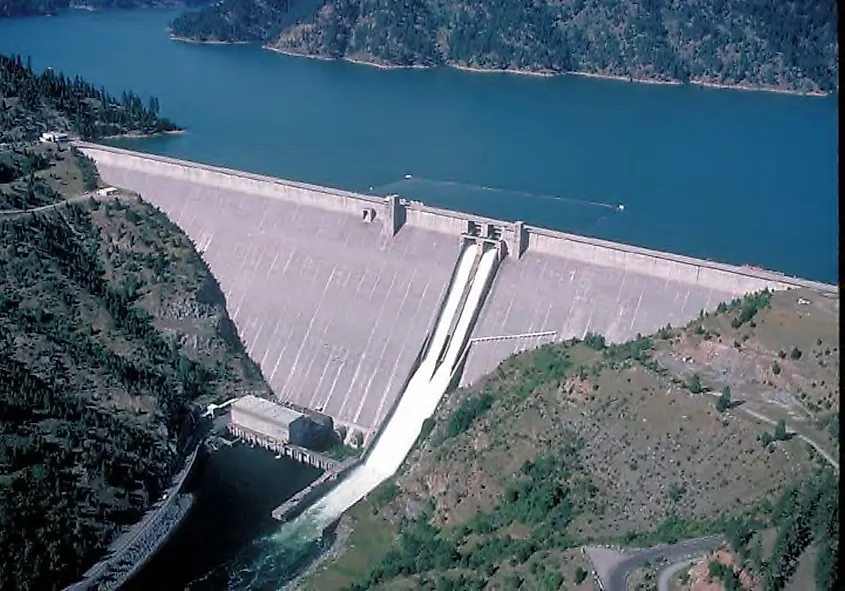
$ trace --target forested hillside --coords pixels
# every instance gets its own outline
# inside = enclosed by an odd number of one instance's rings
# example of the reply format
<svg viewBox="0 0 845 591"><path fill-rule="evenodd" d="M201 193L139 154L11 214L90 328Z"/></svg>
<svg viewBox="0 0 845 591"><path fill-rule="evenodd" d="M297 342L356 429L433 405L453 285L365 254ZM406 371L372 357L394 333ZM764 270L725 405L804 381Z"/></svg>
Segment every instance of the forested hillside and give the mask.
<svg viewBox="0 0 845 591"><path fill-rule="evenodd" d="M210 0L75 0L0 0L0 18L9 17L20 17L42 15L55 15L64 10L75 8L93 9L97 10L104 9L122 9L156 7L171 7L184 6L193 7L208 4Z"/></svg>
<svg viewBox="0 0 845 591"><path fill-rule="evenodd" d="M804 91L831 91L838 88L837 6L834 0L589 0L492 2L479 0L225 0L176 18L171 25L174 36L199 40L263 42L281 50L308 55L353 59L398 66L450 64L470 67L552 73L571 71L655 80L692 81Z"/></svg>
<svg viewBox="0 0 845 591"><path fill-rule="evenodd" d="M810 291L757 294L724 304L683 328L664 327L654 335L611 346L596 334L515 355L474 386L448 394L432 418L426 420L416 446L399 472L351 510L351 536L301 587L315 591L326 589L583 589L592 565L580 547L595 545L618 545L644 548L720 532L737 562L759 585L723 587L731 590L782 591L786 589L838 591L839 479L834 468L799 436L806 436L838 459L839 431L831 420L839 412L838 304ZM689 580L671 589L695 590ZM799 297L812 303L806 307L796 303Z"/></svg>
<svg viewBox="0 0 845 591"><path fill-rule="evenodd" d="M78 77L71 78L51 69L36 74L28 60L24 62L20 56L0 56L0 143L35 140L42 131L63 130L87 140L122 134L146 135L178 130L175 123L158 115L159 106L156 97L150 98L145 105L133 91L123 92L120 100Z"/></svg>
<svg viewBox="0 0 845 591"><path fill-rule="evenodd" d="M159 211L128 193L101 202L83 195L100 184L95 165L76 149L26 140L47 128L61 127L91 137L120 132L152 132L175 127L129 93L119 102L83 82L48 73L36 76L18 60L3 58L0 164L0 589L35 590L63 588L94 563L122 529L135 521L157 500L184 458L196 433L197 409L208 402L242 392L267 393L262 376L249 359L226 312L223 294L188 238Z"/></svg>

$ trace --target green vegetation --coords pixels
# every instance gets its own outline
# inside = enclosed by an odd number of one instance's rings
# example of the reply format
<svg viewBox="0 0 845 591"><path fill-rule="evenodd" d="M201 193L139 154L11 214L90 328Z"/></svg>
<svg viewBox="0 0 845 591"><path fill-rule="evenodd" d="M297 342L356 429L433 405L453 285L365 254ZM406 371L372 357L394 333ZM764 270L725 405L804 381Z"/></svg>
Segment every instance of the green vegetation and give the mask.
<svg viewBox="0 0 845 591"><path fill-rule="evenodd" d="M575 473L579 467L576 453L581 443L572 439L561 449L524 463L505 490L498 504L490 511L477 514L473 519L454 529L442 531L431 525L431 508L403 525L396 545L384 555L380 563L370 571L367 578L350 587L358 590L370 589L392 577L418 574L434 570L469 569L483 573L484 577L469 576L455 581L440 574L437 585L480 585L506 562L523 563L532 555L545 549L566 548L572 543L565 533L581 500L573 486ZM521 541L498 533L517 523L532 528L532 535ZM388 498L395 497L400 491L391 486ZM479 536L486 536L473 545L468 541ZM544 572L545 577L560 577L558 573Z"/></svg>
<svg viewBox="0 0 845 591"><path fill-rule="evenodd" d="M0 588L41 589L69 583L103 553L122 527L135 522L164 489L194 440L198 406L222 397L230 391L263 388L260 374L250 365L224 312L223 297L188 240L161 214L145 203L117 203L94 208L88 203L0 222L0 275L4 276L0 297L0 412L3 416L0 452ZM193 308L205 313L207 349L195 350L179 343L190 324L177 319ZM172 328L168 335L155 324L165 318ZM36 551L42 559L26 559Z"/></svg>
<svg viewBox="0 0 845 591"><path fill-rule="evenodd" d="M734 311L738 310L739 314L731 321L731 326L736 330L745 324L752 322L756 315L762 310L770 306L772 293L766 289L756 294L733 300L728 307L728 311Z"/></svg>
<svg viewBox="0 0 845 591"><path fill-rule="evenodd" d="M716 405L717 410L720 412L724 412L730 408L732 404L731 394L731 390L729 386L725 386L723 389L721 394Z"/></svg>
<svg viewBox="0 0 845 591"><path fill-rule="evenodd" d="M764 448L768 448L771 443L779 441L785 441L790 439L790 435L787 431L785 421L782 419L777 422L773 433L763 432L758 438Z"/></svg>
<svg viewBox="0 0 845 591"><path fill-rule="evenodd" d="M130 134L139 135L160 133L179 129L174 123L158 115L158 101L152 97L145 105L133 92L125 92L117 99L77 77L72 78L48 69L38 75L20 56L0 56L0 144L4 144L0 152L0 210L31 208L50 204L96 188L98 178L94 164L76 149L53 144L35 143L42 132L58 130L86 139L96 139L114 135Z"/></svg>
<svg viewBox="0 0 845 591"><path fill-rule="evenodd" d="M261 42L294 53L339 58L344 57L397 66L450 64L491 69L510 69L554 73L570 71L659 80L702 81L731 85L748 85L807 91L832 91L838 89L837 11L834 0L800 0L753 2L742 0L699 0L694 2L582 0L575 2L487 2L479 0L418 1L391 3L350 0L272 0L224 0L204 8L181 15L170 24L175 36L200 40Z"/></svg>
<svg viewBox="0 0 845 591"><path fill-rule="evenodd" d="M466 431L472 423L492 406L493 402L493 395L487 392L479 396L466 398L451 416L446 426L445 435L446 438L454 437Z"/></svg>
<svg viewBox="0 0 845 591"><path fill-rule="evenodd" d="M711 560L708 565L708 574L711 580L718 580L722 582L725 591L743 591L743 587L738 576L732 567L723 564L716 560Z"/></svg>
<svg viewBox="0 0 845 591"><path fill-rule="evenodd" d="M575 577L575 583L580 585L587 577L589 573L586 570L579 566L576 570Z"/></svg>
<svg viewBox="0 0 845 591"><path fill-rule="evenodd" d="M0 210L21 209L40 206L52 203L62 198L58 191L44 178L44 173L49 174L50 167L67 158L65 154L46 152L35 147L23 147L22 149L0 153Z"/></svg>
<svg viewBox="0 0 845 591"><path fill-rule="evenodd" d="M177 37L193 39L206 42L211 41L233 42L246 41L259 41L276 39L287 29L313 18L326 0L277 0L257 2L252 0L228 0L223 4L207 6L199 10L186 12L177 17L170 25L172 34Z"/></svg>
<svg viewBox="0 0 845 591"><path fill-rule="evenodd" d="M697 374L693 374L689 380L689 387L690 391L694 394L699 394L703 391L703 387L700 378Z"/></svg>
<svg viewBox="0 0 845 591"><path fill-rule="evenodd" d="M764 582L767 591L782 591L794 572L798 559L812 544L817 546L814 568L815 587L816 591L832 591L839 588L838 557L839 525L839 490L838 475L826 468L815 472L803 481L790 483L781 493L768 512L761 513L760 520L745 525L742 535L733 537L732 546L751 569L753 574ZM757 545L761 531L774 527L775 535L771 550L766 557Z"/></svg>
<svg viewBox="0 0 845 591"><path fill-rule="evenodd" d="M361 450L351 446L342 444L342 442L338 442L327 450L323 452L328 457L338 461L343 461L361 454Z"/></svg>
<svg viewBox="0 0 845 591"><path fill-rule="evenodd" d="M0 56L0 142L34 141L42 131L59 130L69 131L85 139L93 139L122 134L154 134L179 129L174 123L158 115L158 102L153 96L145 105L138 96L131 92L126 92L118 99L78 77L72 78L48 69L39 74L35 73L28 61L24 62L20 56Z"/></svg>

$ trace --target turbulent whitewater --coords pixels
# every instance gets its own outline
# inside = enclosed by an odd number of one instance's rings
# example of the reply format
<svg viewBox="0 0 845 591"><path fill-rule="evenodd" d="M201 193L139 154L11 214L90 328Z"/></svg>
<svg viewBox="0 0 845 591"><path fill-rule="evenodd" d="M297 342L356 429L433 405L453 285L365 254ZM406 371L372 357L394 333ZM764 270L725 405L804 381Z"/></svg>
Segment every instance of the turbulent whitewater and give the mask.
<svg viewBox="0 0 845 591"><path fill-rule="evenodd" d="M471 245L462 252L454 278L424 358L410 379L393 415L363 463L338 485L293 521L283 524L275 534L262 541L259 555L230 574L229 589L267 588L271 582L282 580L315 553L314 545L321 537L324 530L338 519L342 514L397 471L416 441L424 421L432 415L451 381L455 367L466 345L472 325L494 271L497 253L493 248L484 251L482 245Z"/></svg>

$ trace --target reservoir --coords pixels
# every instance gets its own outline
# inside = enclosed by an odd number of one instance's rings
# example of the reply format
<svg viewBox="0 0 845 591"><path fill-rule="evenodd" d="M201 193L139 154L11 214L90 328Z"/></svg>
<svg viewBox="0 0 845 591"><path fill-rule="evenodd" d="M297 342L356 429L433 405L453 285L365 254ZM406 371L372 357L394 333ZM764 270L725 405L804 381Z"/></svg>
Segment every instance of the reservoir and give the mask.
<svg viewBox="0 0 845 591"><path fill-rule="evenodd" d="M0 21L0 52L30 55L35 68L50 67L79 75L119 95L124 88L160 98L162 113L189 129L186 135L118 142L123 147L367 193L397 193L426 203L735 264L751 264L830 283L837 282L837 99L685 86L648 85L570 76L556 78L470 73L453 70L384 70L342 62L329 62L284 56L253 46L207 46L169 41L165 28L174 11L77 12L64 16Z"/></svg>

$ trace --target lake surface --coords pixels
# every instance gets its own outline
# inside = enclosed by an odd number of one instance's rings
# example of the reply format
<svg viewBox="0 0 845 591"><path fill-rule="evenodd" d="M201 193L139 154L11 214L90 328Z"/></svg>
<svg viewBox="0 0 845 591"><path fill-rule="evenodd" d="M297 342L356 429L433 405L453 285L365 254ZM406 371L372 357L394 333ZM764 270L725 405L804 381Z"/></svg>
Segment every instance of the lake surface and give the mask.
<svg viewBox="0 0 845 591"><path fill-rule="evenodd" d="M71 13L66 16L0 21L0 52L31 55L35 68L51 67L82 76L118 95L125 87L160 99L163 113L190 130L183 136L120 142L123 147L363 192L394 192L432 204L736 264L753 264L834 284L838 280L837 183L837 100L766 93L625 83L568 76L551 79L501 74L474 74L447 69L387 71L353 64L287 57L252 46L206 46L169 41L164 29L173 11Z"/></svg>

